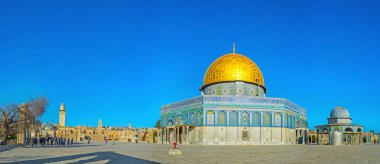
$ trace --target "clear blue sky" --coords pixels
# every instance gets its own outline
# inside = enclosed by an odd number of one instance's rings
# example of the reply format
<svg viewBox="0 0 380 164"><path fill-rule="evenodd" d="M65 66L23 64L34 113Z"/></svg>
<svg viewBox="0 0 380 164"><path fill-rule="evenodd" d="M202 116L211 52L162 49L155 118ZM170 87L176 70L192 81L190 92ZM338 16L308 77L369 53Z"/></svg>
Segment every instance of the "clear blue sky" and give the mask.
<svg viewBox="0 0 380 164"><path fill-rule="evenodd" d="M203 76L207 68L216 58L231 51L232 42L237 42L237 52L244 54L257 63L263 72L269 97L281 97L286 98L307 109L308 120L311 130L316 125L326 123L331 109L340 104L349 109L353 122L365 125L366 130L380 130L379 117L380 85L380 22L379 3L375 1L295 1L177 1L122 1L0 1L0 104L25 102L32 97L47 96L51 103L42 120L58 122L58 112L61 101L67 105L67 125L96 125L100 117L104 124L112 126L126 126L131 121L133 126L140 127L153 126L160 117L160 107L165 104L200 95L199 88L202 84Z"/></svg>

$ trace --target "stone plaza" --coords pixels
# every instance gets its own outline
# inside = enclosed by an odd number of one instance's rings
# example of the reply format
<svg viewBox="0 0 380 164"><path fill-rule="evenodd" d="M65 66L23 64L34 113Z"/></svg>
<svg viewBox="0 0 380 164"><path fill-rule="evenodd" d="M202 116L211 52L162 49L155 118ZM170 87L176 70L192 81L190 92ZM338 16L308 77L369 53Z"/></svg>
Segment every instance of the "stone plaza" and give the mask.
<svg viewBox="0 0 380 164"><path fill-rule="evenodd" d="M0 152L0 163L324 163L328 160L328 163L380 163L380 145L370 144L332 146L318 145L225 145L179 145L182 152L182 156L171 156L167 154L171 146L167 144L133 143L118 142L114 145L101 142L88 144L80 143L69 146L47 146L43 147L39 146L31 148L30 146L14 148L6 151Z"/></svg>

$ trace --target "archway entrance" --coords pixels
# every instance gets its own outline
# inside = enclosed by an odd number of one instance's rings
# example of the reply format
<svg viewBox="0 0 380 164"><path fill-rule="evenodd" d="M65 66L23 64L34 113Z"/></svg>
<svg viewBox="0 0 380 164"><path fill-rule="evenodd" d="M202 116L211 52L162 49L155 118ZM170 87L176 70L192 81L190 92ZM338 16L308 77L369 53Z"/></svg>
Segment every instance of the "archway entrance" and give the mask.
<svg viewBox="0 0 380 164"><path fill-rule="evenodd" d="M345 132L353 132L352 128L348 127L345 129Z"/></svg>

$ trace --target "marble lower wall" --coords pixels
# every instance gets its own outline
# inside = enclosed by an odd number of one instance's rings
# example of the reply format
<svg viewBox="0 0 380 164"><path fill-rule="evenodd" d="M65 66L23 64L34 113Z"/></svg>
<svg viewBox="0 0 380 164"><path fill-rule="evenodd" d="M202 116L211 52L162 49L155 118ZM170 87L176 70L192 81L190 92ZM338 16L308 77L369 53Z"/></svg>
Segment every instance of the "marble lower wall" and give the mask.
<svg viewBox="0 0 380 164"><path fill-rule="evenodd" d="M198 132L199 136L198 140L195 142L198 144L209 144L232 145L252 145L259 144L257 145L264 144L296 144L296 134L295 130L283 127L247 127L213 126L204 126L202 127L197 127L200 131Z"/></svg>

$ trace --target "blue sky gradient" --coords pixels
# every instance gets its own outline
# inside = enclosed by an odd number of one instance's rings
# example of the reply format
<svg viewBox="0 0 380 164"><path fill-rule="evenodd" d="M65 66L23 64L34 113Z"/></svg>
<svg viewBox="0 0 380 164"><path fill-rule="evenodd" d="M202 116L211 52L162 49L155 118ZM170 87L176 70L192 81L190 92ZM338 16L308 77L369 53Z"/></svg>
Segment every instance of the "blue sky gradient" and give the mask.
<svg viewBox="0 0 380 164"><path fill-rule="evenodd" d="M250 57L262 70L268 91L267 96L286 98L307 109L307 113L310 129L319 124L325 124L332 108L341 104L349 110L354 122L365 125L365 130L380 130L379 118L380 66L380 14L378 1L227 1L153 1L16 1L0 1L0 106L10 102L21 103L37 96L47 96L51 103L42 120L58 122L58 110L61 102L66 103L67 113L66 121L68 125L96 125L100 117L104 125L115 126L127 126L130 121L134 127L154 126L160 115L160 106L200 95L199 88L202 84L204 74L207 68L216 58L232 51L232 41L237 43L237 52Z"/></svg>

